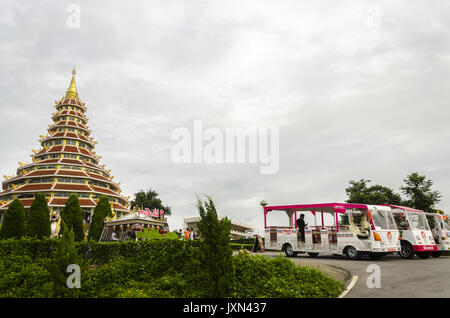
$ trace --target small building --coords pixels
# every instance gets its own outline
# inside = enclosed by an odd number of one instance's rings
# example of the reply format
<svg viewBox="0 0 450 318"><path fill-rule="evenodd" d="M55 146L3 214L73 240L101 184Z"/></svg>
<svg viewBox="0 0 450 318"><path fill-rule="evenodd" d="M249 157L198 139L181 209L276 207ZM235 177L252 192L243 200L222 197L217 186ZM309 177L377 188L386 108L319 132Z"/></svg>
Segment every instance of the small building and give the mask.
<svg viewBox="0 0 450 318"><path fill-rule="evenodd" d="M246 224L231 220L232 228L231 226L231 231L230 235L232 240L244 238L250 236L254 229L251 225ZM200 220L200 217L193 217L189 218L184 218L184 224L185 222L187 228L193 228L194 232L198 233L198 229L197 225ZM219 216L219 220L223 219Z"/></svg>

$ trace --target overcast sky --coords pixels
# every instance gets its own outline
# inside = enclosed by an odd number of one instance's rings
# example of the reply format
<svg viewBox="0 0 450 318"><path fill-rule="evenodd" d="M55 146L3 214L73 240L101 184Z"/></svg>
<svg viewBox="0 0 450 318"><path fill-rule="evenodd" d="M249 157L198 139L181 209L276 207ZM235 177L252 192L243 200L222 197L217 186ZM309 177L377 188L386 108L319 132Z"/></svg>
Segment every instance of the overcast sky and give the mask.
<svg viewBox="0 0 450 318"><path fill-rule="evenodd" d="M4 1L0 3L0 175L15 173L19 161L30 162L31 150L39 147L38 136L46 133L55 100L63 96L70 82L72 67L76 65L79 97L87 104L89 123L101 160L121 184L124 195L131 195L141 189L155 188L164 203L172 207L173 216L169 218L170 229L181 228L184 217L197 216L195 194L208 194L213 198L220 214L262 229L263 217L259 202L264 199L270 204L341 202L346 200L345 188L350 180L365 178L398 191L407 174L417 171L434 181L434 188L443 194L439 208L450 211L449 141L450 137L450 1L229 1ZM181 127L193 131L193 120L201 120L205 128L279 128L279 171L273 174L261 174L259 164L175 164L170 155L176 142L170 138L174 130ZM69 4L77 4L80 10L79 28L73 28L73 12Z"/></svg>

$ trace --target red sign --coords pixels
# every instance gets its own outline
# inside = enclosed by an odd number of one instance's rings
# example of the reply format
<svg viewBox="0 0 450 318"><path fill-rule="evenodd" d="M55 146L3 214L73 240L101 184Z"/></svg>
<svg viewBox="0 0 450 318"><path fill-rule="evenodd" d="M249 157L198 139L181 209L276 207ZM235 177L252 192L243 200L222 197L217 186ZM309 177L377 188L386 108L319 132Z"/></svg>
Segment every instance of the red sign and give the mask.
<svg viewBox="0 0 450 318"><path fill-rule="evenodd" d="M161 210L156 209L150 210L147 208L143 209L145 210L139 210L139 213L145 215L145 216L149 216L159 218L163 218L164 212L161 208Z"/></svg>
<svg viewBox="0 0 450 318"><path fill-rule="evenodd" d="M425 239L426 237L425 233L422 231L421 234L422 238Z"/></svg>
<svg viewBox="0 0 450 318"><path fill-rule="evenodd" d="M391 240L392 240L392 236L391 232L388 232L387 235L388 239Z"/></svg>

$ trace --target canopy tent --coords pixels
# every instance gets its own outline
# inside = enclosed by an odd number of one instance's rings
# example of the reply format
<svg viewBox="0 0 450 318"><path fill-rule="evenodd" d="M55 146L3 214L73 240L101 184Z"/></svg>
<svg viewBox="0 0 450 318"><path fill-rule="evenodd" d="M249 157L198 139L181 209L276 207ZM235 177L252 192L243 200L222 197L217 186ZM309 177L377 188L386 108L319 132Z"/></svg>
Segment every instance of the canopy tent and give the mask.
<svg viewBox="0 0 450 318"><path fill-rule="evenodd" d="M104 228L99 241L101 242L116 241L118 240L121 241L130 239L129 234L132 231L136 232L144 229L145 228L155 228L159 229L163 233L167 233L168 225L166 219L159 219L144 215L138 212L134 212L115 220L109 220L105 221ZM118 234L118 239L113 239L112 235L114 232Z"/></svg>

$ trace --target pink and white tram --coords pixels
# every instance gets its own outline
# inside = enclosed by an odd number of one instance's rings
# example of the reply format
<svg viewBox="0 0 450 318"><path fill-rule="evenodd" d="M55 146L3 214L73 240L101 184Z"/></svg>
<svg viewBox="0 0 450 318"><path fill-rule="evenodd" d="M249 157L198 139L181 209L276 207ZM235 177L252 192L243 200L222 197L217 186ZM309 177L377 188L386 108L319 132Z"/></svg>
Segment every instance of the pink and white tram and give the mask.
<svg viewBox="0 0 450 318"><path fill-rule="evenodd" d="M319 254L344 255L351 259L358 259L365 254L374 259L378 259L387 254L400 251L400 234L389 207L362 204L344 203L324 203L320 204L311 204L268 206L264 206L265 246L267 250L283 250L288 257L293 257L300 253L307 253L313 258ZM289 226L267 226L267 214L277 211L284 211L289 219ZM297 224L299 213L312 213L316 224L305 226L305 241L302 240ZM332 215L334 225L326 226L324 222L324 214ZM338 215L346 215L348 222L339 224ZM317 225L316 215L321 215L321 224Z"/></svg>
<svg viewBox="0 0 450 318"><path fill-rule="evenodd" d="M438 250L438 248L435 242L430 228L424 212L421 210L414 209L409 207L393 205L384 205L392 208L392 212L397 220L399 230L402 238L400 256L406 259L412 258L415 254L421 258L427 258L434 252Z"/></svg>

